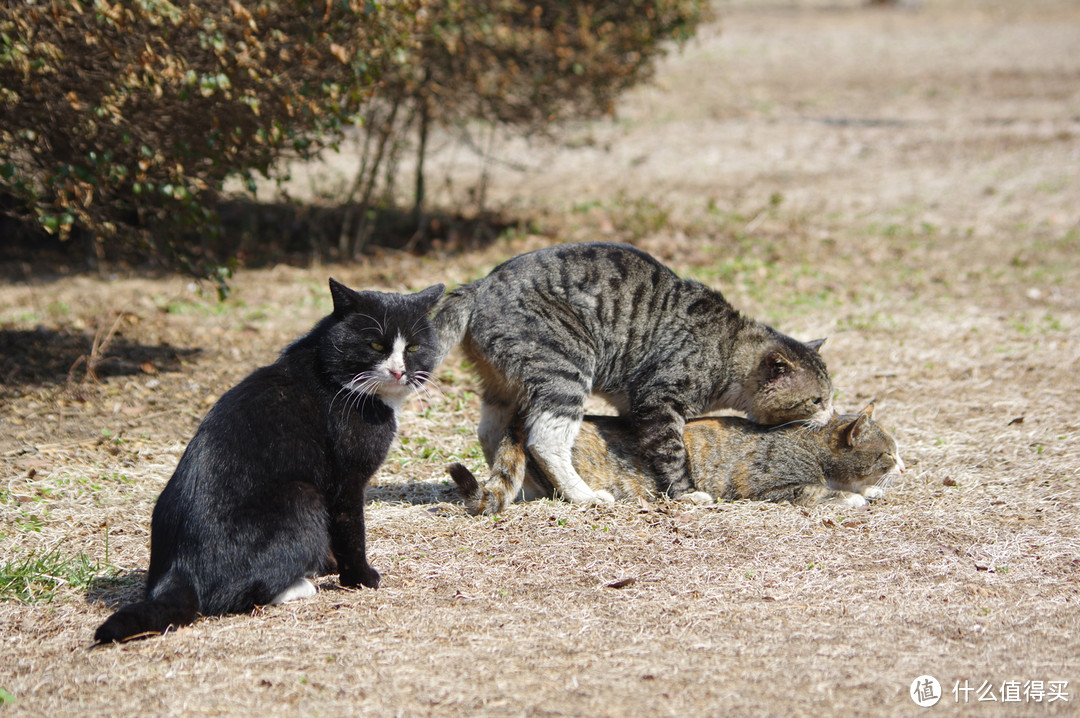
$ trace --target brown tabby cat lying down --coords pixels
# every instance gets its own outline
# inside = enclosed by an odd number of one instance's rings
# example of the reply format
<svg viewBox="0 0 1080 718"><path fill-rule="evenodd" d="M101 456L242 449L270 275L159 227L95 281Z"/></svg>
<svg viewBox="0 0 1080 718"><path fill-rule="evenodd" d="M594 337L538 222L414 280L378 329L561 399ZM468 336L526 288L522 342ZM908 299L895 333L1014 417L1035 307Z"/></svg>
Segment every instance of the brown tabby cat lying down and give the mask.
<svg viewBox="0 0 1080 718"><path fill-rule="evenodd" d="M886 485L905 470L893 437L872 419L873 403L857 414L836 415L822 428L797 423L771 428L736 417L705 417L687 421L683 436L695 489L717 500L751 499L811 506L828 502L855 507L882 496ZM616 417L586 416L573 448L572 463L591 486L609 491L619 500L638 498L653 500L661 493L649 473L628 424ZM522 498L552 497L555 493L526 451L520 422L514 421L499 445L491 476L501 478L505 486L521 485L520 471L525 473ZM475 513L483 513L490 495L483 488L468 469L457 462L448 468L468 508Z"/></svg>

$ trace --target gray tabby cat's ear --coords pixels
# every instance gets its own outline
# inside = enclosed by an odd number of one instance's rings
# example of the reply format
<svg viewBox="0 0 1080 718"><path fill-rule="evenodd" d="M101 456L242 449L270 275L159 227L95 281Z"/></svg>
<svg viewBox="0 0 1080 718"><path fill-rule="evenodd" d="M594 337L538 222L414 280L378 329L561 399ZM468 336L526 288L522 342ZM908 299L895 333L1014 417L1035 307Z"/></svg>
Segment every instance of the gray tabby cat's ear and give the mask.
<svg viewBox="0 0 1080 718"><path fill-rule="evenodd" d="M813 340L805 343L806 346L815 351L819 352L822 345L827 341L827 337Z"/></svg>
<svg viewBox="0 0 1080 718"><path fill-rule="evenodd" d="M445 288L444 284L436 284L412 295L412 299L419 304L422 312L427 313L439 300L443 295Z"/></svg>
<svg viewBox="0 0 1080 718"><path fill-rule="evenodd" d="M854 447L858 442L867 425L870 420L868 415L860 413L857 419L852 422L849 426L844 429L845 440L848 446Z"/></svg>
<svg viewBox="0 0 1080 718"><path fill-rule="evenodd" d="M785 356L781 352L775 351L767 353L763 360L764 366L768 369L770 378L775 378L788 372L794 369L794 364Z"/></svg>
<svg viewBox="0 0 1080 718"><path fill-rule="evenodd" d="M334 310L334 314L339 316L354 308L356 301L359 297L358 293L332 278L329 278L329 285L332 297Z"/></svg>

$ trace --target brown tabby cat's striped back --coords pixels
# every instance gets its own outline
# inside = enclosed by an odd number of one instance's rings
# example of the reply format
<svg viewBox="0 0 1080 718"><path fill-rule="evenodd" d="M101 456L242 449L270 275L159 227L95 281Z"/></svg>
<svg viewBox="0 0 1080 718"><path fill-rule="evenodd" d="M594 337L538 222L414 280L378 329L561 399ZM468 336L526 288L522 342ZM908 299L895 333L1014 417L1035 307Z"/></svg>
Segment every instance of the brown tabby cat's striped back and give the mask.
<svg viewBox="0 0 1080 718"><path fill-rule="evenodd" d="M695 488L719 500L755 499L808 506L829 502L858 506L882 495L885 486L905 469L892 436L872 419L873 404L857 414L836 416L823 428L800 425L769 428L735 417L707 417L688 421L683 435ZM655 499L658 492L632 432L623 420L615 417L586 417L574 446L573 464L591 485L610 491L617 499ZM519 423L515 421L499 446L492 472L494 479L482 487L462 464L451 465L450 472L470 510L480 513L491 505L502 505L515 497L496 494L524 483L523 498L554 496L556 492L528 457Z"/></svg>

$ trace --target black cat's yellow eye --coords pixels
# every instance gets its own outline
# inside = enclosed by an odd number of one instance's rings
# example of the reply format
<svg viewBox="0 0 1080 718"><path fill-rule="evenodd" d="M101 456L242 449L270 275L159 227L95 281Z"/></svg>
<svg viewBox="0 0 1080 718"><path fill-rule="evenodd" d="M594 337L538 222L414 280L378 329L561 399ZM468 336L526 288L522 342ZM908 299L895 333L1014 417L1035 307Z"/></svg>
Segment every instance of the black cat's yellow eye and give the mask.
<svg viewBox="0 0 1080 718"><path fill-rule="evenodd" d="M376 351L384 351L385 347L384 345L378 342L370 342L370 347Z"/></svg>
<svg viewBox="0 0 1080 718"><path fill-rule="evenodd" d="M408 345L405 349L409 352L414 352L416 351L420 348L419 345Z"/></svg>

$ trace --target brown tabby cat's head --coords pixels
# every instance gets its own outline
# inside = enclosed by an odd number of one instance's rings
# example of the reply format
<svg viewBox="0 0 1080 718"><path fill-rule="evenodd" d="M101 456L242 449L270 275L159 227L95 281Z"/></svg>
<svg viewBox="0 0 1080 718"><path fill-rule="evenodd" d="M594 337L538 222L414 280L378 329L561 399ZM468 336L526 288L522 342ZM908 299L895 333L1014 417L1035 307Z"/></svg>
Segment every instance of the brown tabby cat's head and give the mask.
<svg viewBox="0 0 1080 718"><path fill-rule="evenodd" d="M749 382L751 392L750 405L746 410L748 417L757 423L769 425L781 424L796 421L808 421L817 426L825 426L833 415L832 397L833 389L825 363L818 352L825 339L805 343L777 334L765 346L758 357Z"/></svg>
<svg viewBox="0 0 1080 718"><path fill-rule="evenodd" d="M863 494L872 498L880 495L886 485L904 471L905 466L898 453L896 442L889 432L872 420L874 406L872 402L856 415L836 415L826 428L828 445L833 458L825 474L829 488Z"/></svg>

